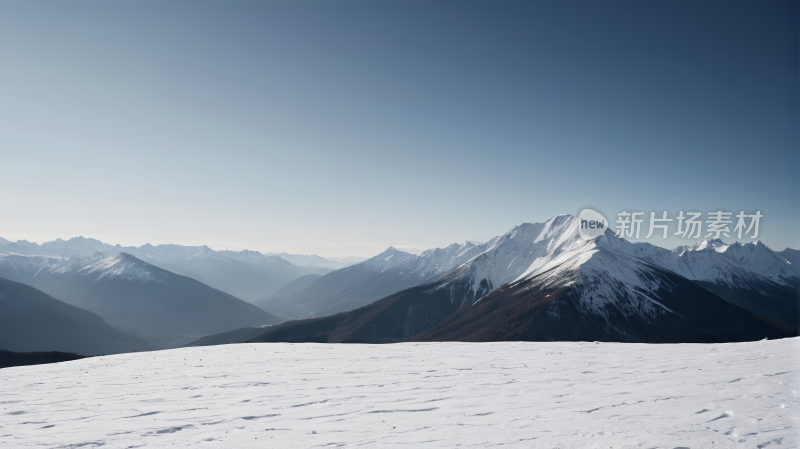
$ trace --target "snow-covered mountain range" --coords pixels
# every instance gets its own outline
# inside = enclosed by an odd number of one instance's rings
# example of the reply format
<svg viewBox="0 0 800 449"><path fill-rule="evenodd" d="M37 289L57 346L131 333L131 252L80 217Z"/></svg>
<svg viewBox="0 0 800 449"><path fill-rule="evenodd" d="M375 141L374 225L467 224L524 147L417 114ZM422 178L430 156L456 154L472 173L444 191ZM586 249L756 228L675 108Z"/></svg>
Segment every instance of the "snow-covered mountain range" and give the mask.
<svg viewBox="0 0 800 449"><path fill-rule="evenodd" d="M751 334L770 334L772 328L797 332L798 316L797 290L800 285L800 271L785 257L759 243L725 245L718 241L704 241L670 251L645 243L630 243L609 231L593 240L580 239L578 218L560 214L544 223L523 224L482 245L467 244L426 251L418 257L391 249L375 258L321 277L306 289L297 293L283 303L310 305L329 312L354 304L344 301L348 291L371 292L374 296L358 298L366 307L331 319L339 323L324 337L317 335L310 339L319 342L334 335L342 341L392 341L430 332L452 316L470 314L463 309L479 310L499 297L503 301L526 299L541 327L534 333L529 329L515 333L518 338L569 338L567 334L544 330L558 327L559 317L569 320L572 334L629 341L733 341ZM278 335L288 336L289 324L269 331L265 342ZM575 328L577 322L589 323L590 332L581 334ZM486 314L471 318L480 329L487 318ZM378 294L393 295L373 304ZM508 327L508 323L495 322L492 327ZM451 338L453 328L438 337ZM517 308L507 318L523 312ZM512 338L507 333L498 339Z"/></svg>
<svg viewBox="0 0 800 449"><path fill-rule="evenodd" d="M503 240L512 240L528 226L523 226L502 238L499 244L459 268L428 282L428 292L446 290L463 308L432 329L414 336L419 339L588 339L632 341L701 341L712 336L722 341L735 340L761 325L744 311L756 312L761 320L786 330L797 332L799 314L797 295L800 278L792 263L759 243L723 245L718 241L706 241L671 251L641 243L634 244L615 236L612 230L593 240L582 240L577 235L578 220L569 216L556 216L534 232L536 239L523 239L528 245L516 245L521 251L511 254ZM521 265L529 267L522 272L502 270L507 262L512 270L521 256L527 256ZM501 324L490 316L500 310L511 319Z"/></svg>
<svg viewBox="0 0 800 449"><path fill-rule="evenodd" d="M394 341L413 338L432 339L586 339L634 341L733 341L797 331L800 314L797 295L800 282L796 251L774 252L760 242L726 244L718 240L702 241L670 250L645 243L631 243L610 231L590 241L580 238L578 217L559 215L543 223L523 224L485 243L467 242L428 250L417 255L391 248L368 260L322 275L315 273L300 275L256 305L285 319L328 316L347 311L328 320L291 323L266 331L265 341ZM112 324L139 332L170 332L182 335L232 331L238 323L250 327L277 322L277 317L242 320L249 312L229 293L250 285L253 296L261 288L249 281L259 276L257 267L298 267L283 258L250 251L233 252L175 245L145 246L135 249L144 259L115 249L86 256L79 253L110 248L92 239L72 239L39 246L25 242L1 242L0 277L26 283L69 303L96 313ZM194 306L191 298L209 298L209 309L187 321L185 310ZM222 310L229 305L243 314L221 324ZM10 254L9 249L47 250L47 256ZM216 290L201 283L210 273L216 276ZM172 315L153 320L165 303ZM304 326L314 332L297 335ZM208 322L208 313L221 315Z"/></svg>
<svg viewBox="0 0 800 449"><path fill-rule="evenodd" d="M314 255L265 254L255 251L215 251L206 246L189 246L165 244L155 246L148 244L137 247L123 247L119 245L111 245L92 238L77 237L67 240L58 239L41 245L23 240L12 242L0 238L0 255L16 255L55 258L90 258L99 253L110 257L124 252L174 273L190 277L231 294L247 301L254 301L260 299L302 276L310 274L325 274L364 260L359 258L348 258L341 260L333 260ZM39 263L43 259L34 259Z"/></svg>
<svg viewBox="0 0 800 449"><path fill-rule="evenodd" d="M578 234L579 219L568 215L559 215L543 224L522 224L490 244L488 249L455 270L444 274L440 279L431 279L438 289L447 288L463 292L462 304L476 301L503 284L517 284L546 272L548 276L541 278L546 286L565 286L572 282L591 283L603 278L603 285L624 285L627 292L652 293L666 287L647 274L654 266L692 280L726 298L726 292L750 294L753 300L748 302L734 297L726 299L745 308L774 318L797 329L797 290L800 285L800 270L779 253L774 252L760 242L725 244L719 240L704 241L670 250L647 243L631 243L608 230L605 234L591 241L581 239ZM604 298L600 305L625 295L616 289L602 293L597 291L594 297L596 307L599 298ZM786 307L769 307L770 303Z"/></svg>
<svg viewBox="0 0 800 449"><path fill-rule="evenodd" d="M469 242L428 250L417 256L390 248L383 253L359 264L325 275L304 289L289 295L273 297L259 303L266 310L294 317L314 315L320 316L357 308L404 289L439 280L438 287L462 292L458 300L462 305L474 302L502 285L520 281L557 267L588 270L596 264L622 278L633 288L651 290L654 286L628 279L643 261L699 283L738 305L746 306L747 299L765 305L762 296L782 298L787 303L800 283L800 265L788 261L798 251L789 249L775 253L760 242L725 244L719 240L704 241L670 250L647 243L632 243L617 237L610 231L596 241L581 240L578 231L579 219L569 215L559 215L544 223L523 224L483 244ZM769 307L760 307L758 312L770 316ZM613 255L613 260L602 260ZM600 250L601 254L591 257Z"/></svg>
<svg viewBox="0 0 800 449"><path fill-rule="evenodd" d="M12 242L0 237L0 253L57 257L91 256L97 253L114 253L125 252L136 256L142 259L169 260L176 259L231 259L247 263L258 263L279 257L297 266L337 269L368 259L364 257L327 258L314 255L303 255L283 253L262 253L255 251L245 250L236 252L227 250L215 251L206 246L189 246L169 244L133 246L126 247L108 244L96 239L79 236L66 240L58 239L40 244L23 240Z"/></svg>

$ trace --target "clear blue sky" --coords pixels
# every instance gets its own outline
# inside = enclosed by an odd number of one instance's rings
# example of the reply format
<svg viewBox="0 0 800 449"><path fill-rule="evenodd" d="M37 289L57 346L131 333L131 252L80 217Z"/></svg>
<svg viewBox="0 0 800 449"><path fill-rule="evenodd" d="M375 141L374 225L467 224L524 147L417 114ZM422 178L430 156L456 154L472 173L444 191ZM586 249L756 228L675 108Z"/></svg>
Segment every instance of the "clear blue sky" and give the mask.
<svg viewBox="0 0 800 449"><path fill-rule="evenodd" d="M176 243L336 256L375 254L390 245L441 246L457 241L489 239L520 223L545 220L558 213L576 214L580 206L593 205L612 215L620 210L759 209L764 216L760 238L774 249L800 246L800 152L798 148L798 1L498 1L173 1L5 1L0 4L0 237L38 241L82 235L120 244ZM683 242L651 242L671 247Z"/></svg>

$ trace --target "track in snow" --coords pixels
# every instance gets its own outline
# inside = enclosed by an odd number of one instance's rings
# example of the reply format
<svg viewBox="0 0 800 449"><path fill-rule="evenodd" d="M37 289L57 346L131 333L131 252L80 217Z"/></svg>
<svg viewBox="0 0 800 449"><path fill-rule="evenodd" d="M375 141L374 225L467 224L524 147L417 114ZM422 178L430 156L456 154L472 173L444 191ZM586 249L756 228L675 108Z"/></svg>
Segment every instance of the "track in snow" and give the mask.
<svg viewBox="0 0 800 449"><path fill-rule="evenodd" d="M0 447L214 447L328 447L364 445L368 447L481 447L502 445L516 447L611 447L615 448L800 447L797 398L800 387L800 340L796 339L713 345L672 345L565 343L433 343L380 345L244 344L108 356L63 363L0 370Z"/></svg>

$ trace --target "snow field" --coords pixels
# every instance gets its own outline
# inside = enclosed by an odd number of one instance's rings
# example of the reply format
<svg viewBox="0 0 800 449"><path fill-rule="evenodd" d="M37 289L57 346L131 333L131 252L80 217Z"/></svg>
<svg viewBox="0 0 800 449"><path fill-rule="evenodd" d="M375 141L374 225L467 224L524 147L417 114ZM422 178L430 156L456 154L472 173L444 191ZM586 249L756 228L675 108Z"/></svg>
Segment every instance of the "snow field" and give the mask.
<svg viewBox="0 0 800 449"><path fill-rule="evenodd" d="M470 447L617 448L800 447L797 399L800 388L800 340L796 339L713 345L690 344L674 345L509 342L487 343L410 343L386 345L244 344L115 355L62 363L0 370L0 447L122 448L137 447Z"/></svg>

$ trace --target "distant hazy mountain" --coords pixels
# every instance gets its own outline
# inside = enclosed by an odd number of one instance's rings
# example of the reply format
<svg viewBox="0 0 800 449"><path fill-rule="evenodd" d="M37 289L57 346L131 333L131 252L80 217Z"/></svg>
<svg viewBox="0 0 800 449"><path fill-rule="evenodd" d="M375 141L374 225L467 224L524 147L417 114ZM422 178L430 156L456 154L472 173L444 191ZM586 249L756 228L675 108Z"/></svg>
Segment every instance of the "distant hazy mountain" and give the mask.
<svg viewBox="0 0 800 449"><path fill-rule="evenodd" d="M0 242L0 251L6 253L24 255L50 255L37 244L29 242L25 240L20 240L12 243L8 241Z"/></svg>
<svg viewBox="0 0 800 449"><path fill-rule="evenodd" d="M328 259L333 260L349 266L366 260L370 257L352 256L346 257L332 257Z"/></svg>
<svg viewBox="0 0 800 449"><path fill-rule="evenodd" d="M303 290L293 293L281 295L274 294L259 303L262 308L278 315L290 318L328 315L357 308L407 288L418 285L465 262L481 253L498 238L494 238L491 242L480 245L470 242L427 250L418 256L391 247L382 253L365 261L323 276Z"/></svg>
<svg viewBox="0 0 800 449"><path fill-rule="evenodd" d="M273 313L289 318L325 315L357 308L412 285L416 282L416 278L410 280L400 276L392 269L415 256L390 248L381 254L361 263L342 269L321 277L299 292L271 296L258 303L261 307Z"/></svg>
<svg viewBox="0 0 800 449"><path fill-rule="evenodd" d="M58 300L30 286L0 278L0 349L20 352L39 351L50 351L73 352L84 355L112 354L117 353L148 350L153 348L141 339L128 335L110 326L98 315Z"/></svg>
<svg viewBox="0 0 800 449"><path fill-rule="evenodd" d="M320 275L310 274L296 279L283 287L274 293L260 300L252 302L253 304L271 313L273 313L286 319L290 319L307 317L308 313L304 311L300 312L296 303L293 295L309 287L321 277Z"/></svg>
<svg viewBox="0 0 800 449"><path fill-rule="evenodd" d="M68 303L98 314L110 324L122 330L146 338L158 346L166 347L184 344L200 336L217 333L248 326L253 327L280 322L279 318L233 296L188 277L178 275L143 261L125 252L114 256L73 257L68 259L34 256L0 255L0 276L28 284Z"/></svg>
<svg viewBox="0 0 800 449"><path fill-rule="evenodd" d="M477 248L467 244L442 251L434 264L431 250L418 257L406 254L395 266L388 263L398 253L391 251L369 261L377 267L369 271L367 262L322 277L300 294L316 289L347 271L370 275L368 281L382 285L413 275L423 278L427 274L435 274L424 282L353 311L316 319L294 321L270 328L253 341L388 342L407 339L436 340L588 340L656 342L719 342L784 337L796 332L797 300L793 305L769 291L760 291L758 301L727 301L672 269L663 268L673 256L643 245L630 243L609 232L589 242L578 236L579 219L562 214L545 223L523 224ZM716 256L680 259L691 268L683 272L696 277L705 272L704 282L721 282L735 275L739 286L759 290L755 282L770 282L788 287L798 279L786 269L787 264L752 245L728 253L740 266L724 262ZM730 271L750 265L753 271ZM441 265L454 267L441 271ZM460 264L459 257L469 257ZM677 258L686 252L676 251Z"/></svg>
<svg viewBox="0 0 800 449"><path fill-rule="evenodd" d="M284 296L293 294L303 290L307 288L323 276L315 274L309 274L296 279L275 292L272 296Z"/></svg>
<svg viewBox="0 0 800 449"><path fill-rule="evenodd" d="M324 268L331 270L335 270L349 266L357 262L351 262L354 258L348 258L340 260L325 258L315 255L304 255L290 254L283 252L275 255L290 262L294 265L301 267Z"/></svg>
<svg viewBox="0 0 800 449"><path fill-rule="evenodd" d="M194 255L182 253L176 254L136 251L134 255L155 265L178 274L190 277L250 302L260 299L301 276L311 273L326 274L330 269L310 267L298 267L277 256L265 256L255 252L246 252L251 254L245 254L225 251L215 252L204 246L205 250Z"/></svg>
<svg viewBox="0 0 800 449"><path fill-rule="evenodd" d="M137 247L125 247L107 244L95 239L79 237L66 240L59 239L40 245L22 240L15 242L0 239L0 254L27 255L68 258L76 256L87 257L100 253L111 256L124 252L172 272L193 278L237 297L251 302L261 299L297 278L309 274L325 274L353 263L350 259L335 261L316 256L292 255L285 254L286 258L272 254L264 254L254 251L215 251L205 246L159 245L155 246L147 244ZM297 262L293 264L287 258Z"/></svg>

